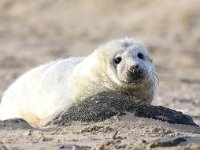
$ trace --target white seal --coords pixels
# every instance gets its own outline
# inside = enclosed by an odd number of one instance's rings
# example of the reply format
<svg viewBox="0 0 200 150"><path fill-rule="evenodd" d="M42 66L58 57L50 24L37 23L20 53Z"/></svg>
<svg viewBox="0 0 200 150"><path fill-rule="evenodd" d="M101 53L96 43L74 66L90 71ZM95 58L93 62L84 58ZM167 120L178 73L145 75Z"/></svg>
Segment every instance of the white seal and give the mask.
<svg viewBox="0 0 200 150"><path fill-rule="evenodd" d="M2 101L0 107L0 119L3 120L13 118L22 118L34 126L38 126L42 121L59 112L61 112L69 108L72 104L82 100L100 92L109 91L113 91L125 93L130 96L132 96L149 103L151 102L155 94L157 87L157 78L155 68L147 50L144 46L142 42L132 39L126 38L111 41L99 47L87 57L77 57L54 61L35 68L29 71L20 77L7 89L2 98Z"/></svg>

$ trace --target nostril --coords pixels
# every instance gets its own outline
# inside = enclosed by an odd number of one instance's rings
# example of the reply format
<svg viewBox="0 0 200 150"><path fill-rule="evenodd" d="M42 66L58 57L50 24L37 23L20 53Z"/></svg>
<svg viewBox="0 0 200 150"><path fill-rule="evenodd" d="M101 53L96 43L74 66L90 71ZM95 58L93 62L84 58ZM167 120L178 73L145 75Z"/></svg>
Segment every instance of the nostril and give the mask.
<svg viewBox="0 0 200 150"><path fill-rule="evenodd" d="M135 69L139 69L139 65L135 65Z"/></svg>
<svg viewBox="0 0 200 150"><path fill-rule="evenodd" d="M131 65L131 70L134 71L139 69L139 65L133 65L132 67Z"/></svg>

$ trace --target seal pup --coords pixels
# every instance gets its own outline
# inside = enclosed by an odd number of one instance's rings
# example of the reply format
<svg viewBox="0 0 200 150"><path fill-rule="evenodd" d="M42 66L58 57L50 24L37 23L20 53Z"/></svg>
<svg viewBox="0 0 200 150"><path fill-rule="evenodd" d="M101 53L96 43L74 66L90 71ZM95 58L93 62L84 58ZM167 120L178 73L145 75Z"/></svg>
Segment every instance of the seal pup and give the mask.
<svg viewBox="0 0 200 150"><path fill-rule="evenodd" d="M134 97L150 104L156 92L158 82L154 65L147 50L141 41L136 40L134 39L127 38L121 39L113 40L100 46L89 55L85 57L76 57L54 61L32 69L17 79L4 93L0 107L0 119L3 120L13 118L23 118L33 126L40 126L42 121L51 119L63 111L68 109L73 104L83 100L91 96L101 92L110 91L125 93L129 96Z"/></svg>

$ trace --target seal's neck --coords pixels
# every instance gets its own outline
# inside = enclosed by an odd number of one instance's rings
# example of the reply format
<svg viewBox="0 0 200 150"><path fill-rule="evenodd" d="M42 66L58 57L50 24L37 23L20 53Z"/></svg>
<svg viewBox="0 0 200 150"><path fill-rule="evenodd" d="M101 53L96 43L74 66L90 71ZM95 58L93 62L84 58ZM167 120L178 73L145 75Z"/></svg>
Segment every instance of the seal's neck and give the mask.
<svg viewBox="0 0 200 150"><path fill-rule="evenodd" d="M88 56L79 64L75 67L72 74L73 74L73 76L70 81L71 82L70 85L71 85L73 90L71 92L72 97L71 97L74 102L79 101L93 95L107 90L103 85L105 81L104 80L104 74L102 70L106 70L101 67L105 67L100 65L103 65L96 61L99 61L93 57Z"/></svg>

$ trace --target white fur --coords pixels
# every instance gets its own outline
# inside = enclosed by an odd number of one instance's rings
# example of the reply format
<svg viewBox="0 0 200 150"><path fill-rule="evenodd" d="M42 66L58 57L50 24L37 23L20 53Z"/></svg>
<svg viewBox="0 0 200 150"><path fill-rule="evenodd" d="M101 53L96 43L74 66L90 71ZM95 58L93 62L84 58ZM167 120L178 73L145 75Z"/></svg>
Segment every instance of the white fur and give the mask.
<svg viewBox="0 0 200 150"><path fill-rule="evenodd" d="M116 90L123 88L124 83L121 83L117 78L115 74L112 70L112 60L114 56L119 50L119 42L124 40L118 40L116 41L112 41L108 44L103 45L98 48L90 55L86 57L69 58L69 59L60 60L48 63L35 68L29 71L17 79L7 90L4 94L0 107L0 119L2 120L16 117L25 119L34 126L37 126L42 120L47 119L50 115L68 108L72 103L76 102L101 91ZM135 41L130 39L124 39L129 40L137 45L139 41ZM146 53L149 53L145 50L142 50Z"/></svg>

